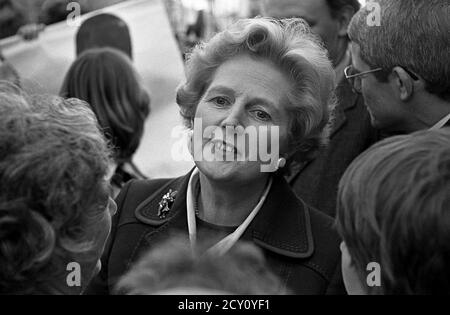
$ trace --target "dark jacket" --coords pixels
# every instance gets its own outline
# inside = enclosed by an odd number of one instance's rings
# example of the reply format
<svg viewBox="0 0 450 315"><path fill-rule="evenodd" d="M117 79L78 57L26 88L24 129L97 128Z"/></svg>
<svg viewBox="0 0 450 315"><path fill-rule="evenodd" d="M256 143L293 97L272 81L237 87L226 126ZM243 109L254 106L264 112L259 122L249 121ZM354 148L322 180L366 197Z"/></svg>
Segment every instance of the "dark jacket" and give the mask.
<svg viewBox="0 0 450 315"><path fill-rule="evenodd" d="M313 159L303 163L300 158L295 160L290 165L288 174L286 178L296 194L309 205L332 217L335 216L338 185L341 177L347 168L354 159L378 140L378 135L376 130L371 126L371 122L369 114L366 108L362 97L354 93L348 81L344 78L338 86L336 91L338 102L328 147L324 149Z"/></svg>
<svg viewBox="0 0 450 315"><path fill-rule="evenodd" d="M241 239L253 242L262 249L273 272L280 276L285 286L296 294L344 294L345 292L340 271L339 237L333 229L332 219L306 205L298 199L281 176L276 176L271 190L261 210L247 229ZM104 294L113 293L117 279L123 275L137 259L154 246L168 239L174 232L181 233L188 238L188 232L186 210L186 194L189 175L176 179L167 179L143 181L133 181L127 184L117 198L118 211L114 219L112 232L102 260L102 272L93 280L86 294ZM159 219L158 214L158 204L169 189L179 192L166 219Z"/></svg>

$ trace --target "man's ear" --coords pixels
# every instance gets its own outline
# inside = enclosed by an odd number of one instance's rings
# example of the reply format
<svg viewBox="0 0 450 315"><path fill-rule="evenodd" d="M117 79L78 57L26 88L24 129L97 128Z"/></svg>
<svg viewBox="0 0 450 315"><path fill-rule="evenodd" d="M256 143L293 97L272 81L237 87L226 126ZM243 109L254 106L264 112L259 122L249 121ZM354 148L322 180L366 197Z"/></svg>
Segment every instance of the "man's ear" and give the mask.
<svg viewBox="0 0 450 315"><path fill-rule="evenodd" d="M339 33L338 31L339 36L343 37L348 35L347 31L351 20L354 14L356 13L354 8L349 5L345 5L338 13L337 18L339 25Z"/></svg>
<svg viewBox="0 0 450 315"><path fill-rule="evenodd" d="M404 103L410 100L414 93L414 81L408 73L401 67L398 66L393 68L391 75L390 74L391 78L394 89L398 94L400 98Z"/></svg>

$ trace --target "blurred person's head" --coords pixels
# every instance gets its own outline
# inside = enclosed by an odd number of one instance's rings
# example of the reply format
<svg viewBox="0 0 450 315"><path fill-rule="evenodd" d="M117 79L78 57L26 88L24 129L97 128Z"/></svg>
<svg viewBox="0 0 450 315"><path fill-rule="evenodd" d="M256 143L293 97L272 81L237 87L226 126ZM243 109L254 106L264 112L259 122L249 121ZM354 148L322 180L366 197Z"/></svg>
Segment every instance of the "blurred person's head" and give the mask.
<svg viewBox="0 0 450 315"><path fill-rule="evenodd" d="M215 127L226 134L229 127L244 130L254 130L260 140L269 135L261 131L278 128L279 134L277 140L279 156L286 160L296 153L307 159L316 153L321 146L327 142L328 136L327 127L334 104L335 73L325 51L316 38L312 35L308 26L300 19L278 21L266 18L240 20L215 36L209 42L197 46L189 57L187 64L187 80L178 89L177 100L187 127L194 129L194 157L201 151L207 152L213 146L212 159L208 156L201 160L196 159L196 163L201 173L211 179L229 183L233 181L243 182L262 181L261 165L265 164L259 159L251 159L250 145L254 143L260 153L262 140L256 141L241 149L227 142L225 147L216 135L208 135L207 130ZM233 163L221 159L226 150L235 156ZM202 135L198 135L198 129L194 125L195 121L202 121ZM278 149L265 147L274 151Z"/></svg>
<svg viewBox="0 0 450 315"><path fill-rule="evenodd" d="M77 294L86 286L93 275L98 271L100 258L111 226L111 212L115 211L115 204L109 197L109 185L106 179L109 162L109 151L94 114L85 103L75 99L67 100L51 96L30 97L13 87L0 86L0 292L4 294ZM67 268L70 263L79 263L81 287L71 287L67 281L69 274Z"/></svg>
<svg viewBox="0 0 450 315"><path fill-rule="evenodd" d="M310 26L314 33L320 36L329 52L330 58L335 66L339 63L348 48L348 40L347 29L352 17L360 8L360 4L358 0L265 0L265 15L276 18L289 18L296 17L304 19Z"/></svg>
<svg viewBox="0 0 450 315"><path fill-rule="evenodd" d="M78 56L87 50L95 48L109 47L117 49L123 52L131 59L133 59L133 55L131 35L127 23L117 16L110 14L102 13L89 18L83 22L78 31L76 37L76 54Z"/></svg>
<svg viewBox="0 0 450 315"><path fill-rule="evenodd" d="M205 253L203 244L193 250L188 240L182 237L175 237L170 239L144 255L118 283L117 290L130 295L151 295L155 294L168 295L209 295L220 294L259 295L282 294L288 293L281 291L282 285L278 277L269 270L262 252L255 245L248 243L238 243L227 253L221 256Z"/></svg>
<svg viewBox="0 0 450 315"><path fill-rule="evenodd" d="M72 64L65 78L60 95L66 98L77 98L87 102L95 113L106 136L115 147L115 160L119 163L130 160L139 145L144 129L145 122L150 110L150 97L141 84L137 74L130 60L123 52L110 48L100 48L86 51Z"/></svg>
<svg viewBox="0 0 450 315"><path fill-rule="evenodd" d="M418 130L430 128L450 112L450 2L446 0L380 0L375 3L382 10L368 8L364 8L357 13L352 20L349 29L349 35L352 41L353 68L348 71L348 75L356 75L369 71L368 73L357 76L351 79L355 89L363 94L367 106L374 126L391 133L410 133ZM379 14L379 26L368 23L371 17L369 14Z"/></svg>
<svg viewBox="0 0 450 315"><path fill-rule="evenodd" d="M410 135L393 137L378 143L355 160L340 180L337 215L337 227L343 239L342 248L342 269L347 291L351 294L450 294L450 128L445 128L438 131L421 131ZM370 272L366 269L370 263L379 263L381 287L369 287L366 281Z"/></svg>

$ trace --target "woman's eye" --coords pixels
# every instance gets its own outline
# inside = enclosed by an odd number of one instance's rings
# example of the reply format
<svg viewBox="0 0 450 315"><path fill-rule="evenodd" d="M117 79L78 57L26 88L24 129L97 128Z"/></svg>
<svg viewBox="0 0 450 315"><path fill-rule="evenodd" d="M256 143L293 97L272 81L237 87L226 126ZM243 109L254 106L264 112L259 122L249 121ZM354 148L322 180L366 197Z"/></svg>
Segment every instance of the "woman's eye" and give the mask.
<svg viewBox="0 0 450 315"><path fill-rule="evenodd" d="M263 111L259 110L257 110L254 112L256 117L260 120L265 121L267 121L271 120L271 116L267 113Z"/></svg>
<svg viewBox="0 0 450 315"><path fill-rule="evenodd" d="M221 106L225 106L229 104L228 100L226 98L222 97L216 97L211 100L211 101L217 105Z"/></svg>

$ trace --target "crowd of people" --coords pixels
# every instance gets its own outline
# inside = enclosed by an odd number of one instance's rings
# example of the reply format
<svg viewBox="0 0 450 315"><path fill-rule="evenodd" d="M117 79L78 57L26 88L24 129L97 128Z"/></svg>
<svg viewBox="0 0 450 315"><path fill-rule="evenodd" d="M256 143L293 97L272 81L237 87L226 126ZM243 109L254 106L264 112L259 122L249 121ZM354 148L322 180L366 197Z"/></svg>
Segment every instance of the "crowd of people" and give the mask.
<svg viewBox="0 0 450 315"><path fill-rule="evenodd" d="M186 59L186 78L175 93L185 127L190 133L188 146L196 167L184 176L173 179L147 179L131 161L139 145L152 99L141 83L133 62L132 43L125 22L111 15L94 16L80 27L77 37L77 57L67 73L59 96L29 95L20 88L20 78L3 58L0 67L0 294L307 294L450 294L450 3L446 0L378 0L380 25L367 23L373 11L361 6L357 0L266 0L263 16L241 20L194 47ZM279 150L274 170L263 173L264 156L252 159L251 147ZM67 266L75 262L81 269L79 285L69 285ZM237 130L256 129L256 137L242 148L229 139L250 136ZM264 144L276 129L277 143ZM104 27L116 36L102 37ZM210 154L203 159L195 159L200 151Z"/></svg>

